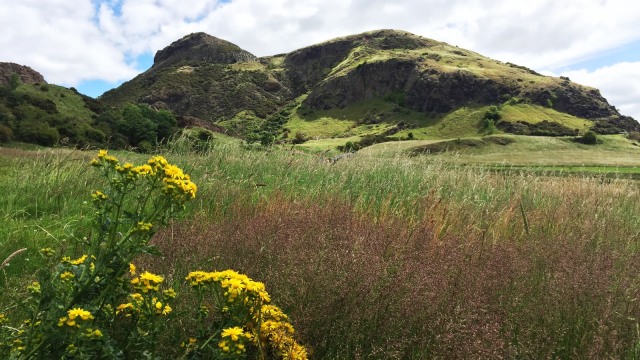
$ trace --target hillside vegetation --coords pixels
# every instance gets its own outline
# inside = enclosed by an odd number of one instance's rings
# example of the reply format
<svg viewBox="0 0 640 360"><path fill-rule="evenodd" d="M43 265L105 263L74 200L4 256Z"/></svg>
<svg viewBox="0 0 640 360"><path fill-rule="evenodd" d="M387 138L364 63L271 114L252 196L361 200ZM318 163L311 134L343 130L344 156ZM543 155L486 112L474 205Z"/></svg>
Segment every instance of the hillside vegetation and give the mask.
<svg viewBox="0 0 640 360"><path fill-rule="evenodd" d="M83 95L72 89L45 83L21 83L16 74L7 85L0 86L0 144L15 141L46 146L59 145L73 147L99 146L116 148L135 147L145 151L158 144L169 139L177 130L176 118L168 111L151 109L148 105L127 104L117 108L108 107L99 101Z"/></svg>

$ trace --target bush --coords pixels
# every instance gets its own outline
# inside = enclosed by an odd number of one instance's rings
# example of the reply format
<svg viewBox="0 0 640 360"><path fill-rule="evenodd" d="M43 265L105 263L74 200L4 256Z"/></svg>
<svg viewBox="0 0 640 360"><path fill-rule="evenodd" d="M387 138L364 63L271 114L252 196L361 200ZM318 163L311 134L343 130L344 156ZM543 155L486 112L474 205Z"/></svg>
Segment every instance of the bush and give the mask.
<svg viewBox="0 0 640 360"><path fill-rule="evenodd" d="M584 135L579 138L579 142L584 144L593 145L598 143L598 139L596 133L590 130L584 134Z"/></svg>
<svg viewBox="0 0 640 360"><path fill-rule="evenodd" d="M24 121L19 124L18 133L20 140L45 146L52 146L60 140L60 135L58 131L50 126L46 123L35 120L30 120L28 121Z"/></svg>
<svg viewBox="0 0 640 360"><path fill-rule="evenodd" d="M640 141L640 132L634 131L628 133L627 138L630 140L636 141Z"/></svg>
<svg viewBox="0 0 640 360"><path fill-rule="evenodd" d="M0 125L0 143L4 143L8 142L12 140L14 135L12 129L5 125L1 124Z"/></svg>
<svg viewBox="0 0 640 360"><path fill-rule="evenodd" d="M306 142L307 141L308 141L306 134L302 132L298 131L298 133L297 131L294 138L292 141L293 144L301 144Z"/></svg>

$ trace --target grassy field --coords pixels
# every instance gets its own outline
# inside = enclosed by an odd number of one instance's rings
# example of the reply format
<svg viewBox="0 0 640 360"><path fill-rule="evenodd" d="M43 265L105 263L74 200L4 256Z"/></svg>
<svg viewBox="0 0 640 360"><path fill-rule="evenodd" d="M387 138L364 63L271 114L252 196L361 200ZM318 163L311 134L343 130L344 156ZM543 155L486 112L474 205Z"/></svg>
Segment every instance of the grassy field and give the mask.
<svg viewBox="0 0 640 360"><path fill-rule="evenodd" d="M139 267L163 274L183 292L185 274L191 269L215 270L233 268L265 283L273 299L289 314L301 342L309 347L313 359L412 358L505 358L566 359L639 358L640 352L639 318L640 272L640 196L637 180L604 177L598 173L568 177L522 170L521 166L580 166L579 151L594 155L597 151L564 140L515 137L508 154L500 155L491 149L436 155L406 156L406 151L426 140L377 145L332 164L322 155L282 149L248 148L230 138L218 137L207 152L191 153L185 144L162 150L163 155L184 169L199 186L198 196L181 217L153 239L164 255L138 259ZM25 292L24 286L43 265L36 252L48 245L74 256L76 240L87 236L92 210L90 192L101 187L99 176L86 165L94 153L59 149L38 151L0 148L0 261L22 247L27 249L0 271L0 312L19 312L12 301ZM603 157L583 164L598 172L605 166L638 165L639 156L623 138L608 136L599 146ZM171 320L174 333L166 338L168 359L181 333L194 324L183 323L177 315ZM149 157L126 152L114 153L123 159L140 163ZM176 313L193 305L186 296L176 306ZM512 166L495 172L499 163Z"/></svg>

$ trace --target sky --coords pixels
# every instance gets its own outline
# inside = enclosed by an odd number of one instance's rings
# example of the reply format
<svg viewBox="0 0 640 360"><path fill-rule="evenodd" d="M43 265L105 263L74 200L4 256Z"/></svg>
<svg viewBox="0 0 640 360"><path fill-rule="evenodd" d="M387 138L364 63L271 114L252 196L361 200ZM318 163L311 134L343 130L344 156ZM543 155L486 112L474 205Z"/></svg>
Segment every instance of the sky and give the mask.
<svg viewBox="0 0 640 360"><path fill-rule="evenodd" d="M468 49L498 60L526 66L546 75L570 77L573 81L600 89L603 96L623 114L640 120L640 0L530 0L526 1L482 0L141 0L0 0L0 62L12 62L29 66L43 74L47 82L79 89L83 93L95 97L146 70L152 65L154 53L191 32L203 32L232 42L258 56L280 54L337 37L379 29L398 29Z"/></svg>

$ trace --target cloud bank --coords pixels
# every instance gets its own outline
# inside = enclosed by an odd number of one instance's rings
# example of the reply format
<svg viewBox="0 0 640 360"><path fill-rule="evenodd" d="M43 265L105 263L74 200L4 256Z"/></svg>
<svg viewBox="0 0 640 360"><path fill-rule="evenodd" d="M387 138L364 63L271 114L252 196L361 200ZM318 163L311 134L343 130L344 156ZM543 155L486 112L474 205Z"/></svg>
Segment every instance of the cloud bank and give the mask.
<svg viewBox="0 0 640 360"><path fill-rule="evenodd" d="M0 22L4 25L0 37L0 61L10 61L31 66L42 73L48 81L71 86L90 80L113 82L130 79L142 70L137 62L139 55L152 54L188 33L202 31L230 41L259 56L282 53L336 37L382 28L400 29L463 47L500 60L520 64L542 72L564 72L573 79L601 89L604 96L625 113L640 119L640 85L633 63L610 64L599 69L578 69L559 71L606 51L640 39L639 2L627 0L544 0L524 2L489 0L397 0L393 2L378 0L234 0L230 1L202 0L0 0Z"/></svg>

